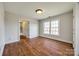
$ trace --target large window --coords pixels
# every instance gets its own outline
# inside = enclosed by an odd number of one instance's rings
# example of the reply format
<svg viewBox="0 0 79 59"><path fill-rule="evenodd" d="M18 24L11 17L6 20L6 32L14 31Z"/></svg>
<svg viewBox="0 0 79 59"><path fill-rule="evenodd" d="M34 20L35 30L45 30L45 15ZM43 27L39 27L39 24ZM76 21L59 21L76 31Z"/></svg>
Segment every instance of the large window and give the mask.
<svg viewBox="0 0 79 59"><path fill-rule="evenodd" d="M53 20L51 21L45 22L43 23L44 31L43 33L45 34L58 35L59 35L59 20Z"/></svg>
<svg viewBox="0 0 79 59"><path fill-rule="evenodd" d="M57 20L52 20L51 23L51 34L55 35L59 35L59 21Z"/></svg>
<svg viewBox="0 0 79 59"><path fill-rule="evenodd" d="M44 25L44 34L49 34L50 26L50 22L44 22L43 27Z"/></svg>

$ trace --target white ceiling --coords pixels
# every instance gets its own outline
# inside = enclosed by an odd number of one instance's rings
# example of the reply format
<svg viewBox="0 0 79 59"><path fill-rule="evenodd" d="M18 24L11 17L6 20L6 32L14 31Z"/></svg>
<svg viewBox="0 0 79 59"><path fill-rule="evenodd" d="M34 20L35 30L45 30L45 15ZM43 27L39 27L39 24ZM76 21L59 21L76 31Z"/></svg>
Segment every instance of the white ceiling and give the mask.
<svg viewBox="0 0 79 59"><path fill-rule="evenodd" d="M17 14L23 16L25 16L30 19L35 19L39 20L40 19L47 18L47 17L56 15L67 12L72 10L73 6L73 3L69 2L6 2L4 3L5 7L5 11L6 11ZM43 14L41 15L37 15L35 12L36 8L37 10L39 8L43 10Z"/></svg>

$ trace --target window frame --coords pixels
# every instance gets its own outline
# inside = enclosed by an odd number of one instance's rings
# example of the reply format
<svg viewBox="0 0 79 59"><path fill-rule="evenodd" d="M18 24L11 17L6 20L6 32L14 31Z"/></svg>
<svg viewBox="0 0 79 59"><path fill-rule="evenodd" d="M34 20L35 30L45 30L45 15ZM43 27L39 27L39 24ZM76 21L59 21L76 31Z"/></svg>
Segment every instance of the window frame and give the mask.
<svg viewBox="0 0 79 59"><path fill-rule="evenodd" d="M57 18L52 18L48 20L43 21L42 23L43 27L43 34L46 35L52 35L50 36L54 35L52 36L58 36L59 37L61 33L60 28L61 28L60 24L61 25L60 17L55 17ZM51 34L51 21L54 21L52 20L57 20L58 22L58 35ZM49 22L50 26L49 27L49 33L48 34L44 33L44 25L43 25L45 22Z"/></svg>

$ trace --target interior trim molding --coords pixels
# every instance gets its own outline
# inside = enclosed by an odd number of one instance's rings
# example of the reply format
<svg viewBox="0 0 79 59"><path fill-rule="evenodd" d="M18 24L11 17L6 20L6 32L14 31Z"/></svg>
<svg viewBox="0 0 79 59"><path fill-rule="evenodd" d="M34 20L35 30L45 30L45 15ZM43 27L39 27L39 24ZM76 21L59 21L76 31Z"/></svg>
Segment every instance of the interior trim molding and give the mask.
<svg viewBox="0 0 79 59"><path fill-rule="evenodd" d="M74 44L73 43L69 41L69 42L64 40L58 39L60 40L53 38L55 39L43 36L39 36L41 37L49 39L51 39L63 42L70 44Z"/></svg>
<svg viewBox="0 0 79 59"><path fill-rule="evenodd" d="M16 41L10 41L4 43L6 44L11 44L9 43L19 42L19 40L14 40Z"/></svg>
<svg viewBox="0 0 79 59"><path fill-rule="evenodd" d="M1 48L0 51L0 56L2 56L4 50L5 44L3 44L0 48Z"/></svg>

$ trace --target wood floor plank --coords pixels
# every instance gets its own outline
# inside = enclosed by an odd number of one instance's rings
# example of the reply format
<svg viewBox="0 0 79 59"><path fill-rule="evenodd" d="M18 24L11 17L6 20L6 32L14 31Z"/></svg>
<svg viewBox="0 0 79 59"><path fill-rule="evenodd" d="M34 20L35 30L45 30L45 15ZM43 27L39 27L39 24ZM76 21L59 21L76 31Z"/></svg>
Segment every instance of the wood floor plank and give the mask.
<svg viewBox="0 0 79 59"><path fill-rule="evenodd" d="M42 37L32 38L34 39L29 39L25 37L21 36L22 37L24 38L20 38L22 39L18 42L13 43L5 45L4 52L3 51L3 56L73 56L74 54L74 50L72 46L72 44L67 43L58 41L56 40L46 38Z"/></svg>

